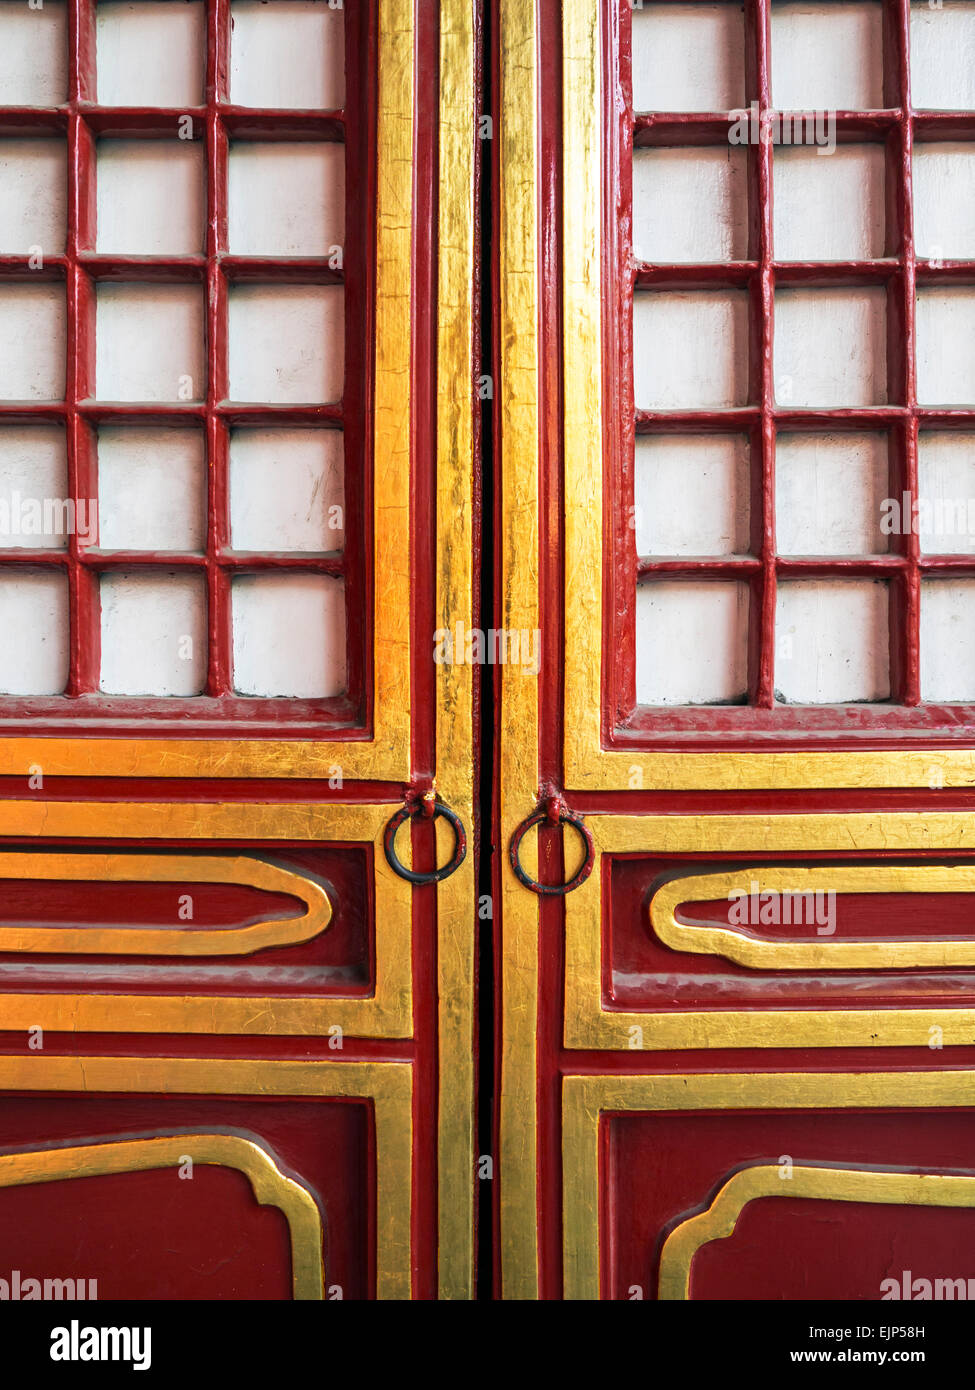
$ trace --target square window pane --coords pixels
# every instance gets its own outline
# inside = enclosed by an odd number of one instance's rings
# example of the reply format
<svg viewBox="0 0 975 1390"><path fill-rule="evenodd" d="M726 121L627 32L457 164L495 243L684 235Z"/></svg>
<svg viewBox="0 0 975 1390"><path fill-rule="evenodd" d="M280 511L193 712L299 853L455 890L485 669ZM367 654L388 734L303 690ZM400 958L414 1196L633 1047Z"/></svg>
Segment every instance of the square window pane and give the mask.
<svg viewBox="0 0 975 1390"><path fill-rule="evenodd" d="M902 523L913 524L919 534L921 552L929 554L975 554L975 434L921 430L918 442L918 501L914 517L909 513Z"/></svg>
<svg viewBox="0 0 975 1390"><path fill-rule="evenodd" d="M743 291L713 291L643 292L634 295L633 316L635 405L640 409L728 407L746 404L748 389L748 294Z"/></svg>
<svg viewBox="0 0 975 1390"><path fill-rule="evenodd" d="M915 144L913 158L913 195L915 250L918 257L934 259L966 259L975 257L975 144Z"/></svg>
<svg viewBox="0 0 975 1390"><path fill-rule="evenodd" d="M344 437L340 432L314 429L237 429L230 436L230 509L231 543L238 550L261 552L339 552L344 546Z"/></svg>
<svg viewBox="0 0 975 1390"><path fill-rule="evenodd" d="M888 613L888 584L874 580L811 579L781 582L777 585L775 635L775 695L779 701L802 704L825 704L887 700L890 693Z"/></svg>
<svg viewBox="0 0 975 1390"><path fill-rule="evenodd" d="M0 254L35 253L39 249L42 255L63 254L66 243L67 190L67 149L64 139L0 139L0 188L4 189L0 203Z"/></svg>
<svg viewBox="0 0 975 1390"><path fill-rule="evenodd" d="M743 11L736 3L659 3L653 2L632 11L632 68L633 102L635 111L704 112L729 111L745 104Z"/></svg>
<svg viewBox="0 0 975 1390"><path fill-rule="evenodd" d="M110 573L102 575L100 585L101 629L101 691L108 694L134 696L194 696L202 693L206 681L207 659L206 589L203 574L164 571L136 573Z"/></svg>
<svg viewBox="0 0 975 1390"><path fill-rule="evenodd" d="M206 543L207 481L203 435L196 429L100 427L98 435L99 546L104 550L204 551Z"/></svg>
<svg viewBox="0 0 975 1390"><path fill-rule="evenodd" d="M194 285L120 284L99 283L97 290L96 360L96 394L101 401L162 401L172 403L203 399L206 391L206 377L202 290Z"/></svg>
<svg viewBox="0 0 975 1390"><path fill-rule="evenodd" d="M744 150L728 147L637 149L633 155L633 248L636 258L653 263L716 262L746 259L748 254L747 173Z"/></svg>
<svg viewBox="0 0 975 1390"><path fill-rule="evenodd" d="M341 401L344 378L344 292L341 286L313 286L293 285L278 287L256 286L232 286L229 297L229 375L231 399L242 402L295 403L324 403Z"/></svg>
<svg viewBox="0 0 975 1390"><path fill-rule="evenodd" d="M967 286L950 286L942 288L918 290L916 306L917 398L922 405L975 405L975 288Z"/></svg>
<svg viewBox="0 0 975 1390"><path fill-rule="evenodd" d="M965 578L923 580L921 586L920 617L920 679L922 700L934 703L975 702L975 579Z"/></svg>
<svg viewBox="0 0 975 1390"><path fill-rule="evenodd" d="M687 705L742 703L747 687L748 586L739 582L679 579L646 581L636 588L636 694L639 705Z"/></svg>
<svg viewBox="0 0 975 1390"><path fill-rule="evenodd" d="M204 5L196 0L99 0L95 7L98 102L102 105L184 108L203 105L206 43Z"/></svg>
<svg viewBox="0 0 975 1390"><path fill-rule="evenodd" d="M912 104L915 109L952 110L975 110L975 4L954 0L935 8L925 1L910 5L910 71Z"/></svg>
<svg viewBox="0 0 975 1390"><path fill-rule="evenodd" d="M101 253L131 255L199 255L203 252L206 191L203 147L200 143L177 140L149 140L107 139L97 144L97 226L96 249Z"/></svg>
<svg viewBox="0 0 975 1390"><path fill-rule="evenodd" d="M845 407L886 404L886 292L882 288L782 289L775 294L774 352L775 398L779 407Z"/></svg>
<svg viewBox="0 0 975 1390"><path fill-rule="evenodd" d="M29 284L7 282L0 285L0 400L59 401L64 399L66 374L66 306L64 284L39 283Z"/></svg>
<svg viewBox="0 0 975 1390"><path fill-rule="evenodd" d="M882 529L885 499L889 497L887 436L867 433L779 434L776 445L776 548L780 555L861 555L885 553L889 548L887 536Z"/></svg>
<svg viewBox="0 0 975 1390"><path fill-rule="evenodd" d="M324 256L343 244L345 216L345 146L338 143L234 142L229 151L229 247L232 254L278 256Z"/></svg>
<svg viewBox="0 0 975 1390"><path fill-rule="evenodd" d="M57 695L64 693L69 673L69 618L67 577L63 572L4 568L0 573L0 695Z"/></svg>
<svg viewBox="0 0 975 1390"><path fill-rule="evenodd" d="M885 250L885 165L882 145L839 145L831 154L822 154L814 147L776 147L774 151L774 187L773 210L775 259L779 261L829 260L859 260L883 257Z"/></svg>
<svg viewBox="0 0 975 1390"><path fill-rule="evenodd" d="M86 532L89 516L87 505L83 515L77 514L69 494L65 434L60 426L11 426L0 426L0 549L19 548L64 550L76 514L78 530Z"/></svg>
<svg viewBox="0 0 975 1390"><path fill-rule="evenodd" d="M771 82L773 107L782 110L824 111L881 109L883 105L883 59L882 8L881 3L847 3L843 0L822 0L818 3L778 3L774 0L771 7Z"/></svg>
<svg viewBox="0 0 975 1390"><path fill-rule="evenodd" d="M715 556L747 553L749 546L749 447L746 435L665 435L637 438L635 452L635 524L637 552L643 556Z"/></svg>
<svg viewBox="0 0 975 1390"><path fill-rule="evenodd" d="M326 0L278 0L271 6L260 0L232 0L230 90L233 104L283 108L340 109L345 101L344 13L341 7L330 7Z"/></svg>
<svg viewBox="0 0 975 1390"><path fill-rule="evenodd" d="M345 585L341 579L315 574L278 573L236 577L232 586L234 688L240 695L324 698L340 695L346 688L346 646Z"/></svg>
<svg viewBox="0 0 975 1390"><path fill-rule="evenodd" d="M32 8L21 0L0 0L0 105L25 106L53 106L66 102L68 89L68 41L67 6L63 0L45 0L41 8Z"/></svg>

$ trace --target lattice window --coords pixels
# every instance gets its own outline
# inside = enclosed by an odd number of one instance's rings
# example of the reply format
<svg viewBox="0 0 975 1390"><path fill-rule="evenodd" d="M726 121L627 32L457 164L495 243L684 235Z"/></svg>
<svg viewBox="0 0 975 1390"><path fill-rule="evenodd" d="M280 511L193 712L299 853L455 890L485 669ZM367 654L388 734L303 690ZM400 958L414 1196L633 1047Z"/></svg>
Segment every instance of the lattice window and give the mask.
<svg viewBox="0 0 975 1390"><path fill-rule="evenodd" d="M43 0L42 8L0 0L0 507L0 696L30 696L30 713L308 719L325 726L361 719L366 709L364 519L367 483L367 319L374 127L369 9L321 0L106 0Z"/></svg>

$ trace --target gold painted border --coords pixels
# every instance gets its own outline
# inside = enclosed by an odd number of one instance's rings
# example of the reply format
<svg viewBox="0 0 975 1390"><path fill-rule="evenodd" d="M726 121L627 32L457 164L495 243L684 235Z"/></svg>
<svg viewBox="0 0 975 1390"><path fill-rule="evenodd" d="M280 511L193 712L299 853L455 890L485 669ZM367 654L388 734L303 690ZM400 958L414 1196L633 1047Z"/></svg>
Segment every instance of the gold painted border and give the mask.
<svg viewBox="0 0 975 1390"><path fill-rule="evenodd" d="M412 1157L413 1131L412 1104L413 1077L411 1064L394 1062L283 1061L165 1057L43 1056L0 1056L0 1091L285 1096L307 1096L319 1099L360 1099L372 1101L376 1144L376 1220L377 1297L383 1300L411 1298Z"/></svg>
<svg viewBox="0 0 975 1390"><path fill-rule="evenodd" d="M608 1113L741 1109L938 1108L975 1106L975 1071L869 1072L865 1073L776 1073L597 1076L568 1076L563 1079L563 1225L564 1297L568 1300L598 1300L600 1296L600 1118ZM908 1187L915 1174L898 1175Z"/></svg>
<svg viewBox="0 0 975 1390"><path fill-rule="evenodd" d="M685 876L667 881L653 896L649 906L650 922L660 941L673 950L717 956L754 969L811 969L815 970L959 967L975 965L975 938L931 938L842 941L833 936L804 940L776 940L728 927L678 921L675 911L681 902L726 900L733 891L747 895L754 884L754 893L795 894L833 891L837 894L934 894L975 892L975 865L945 866L899 866L886 865L795 868L768 866L725 873Z"/></svg>
<svg viewBox="0 0 975 1390"><path fill-rule="evenodd" d="M18 801L0 801L0 836L192 841L201 839L298 840L373 844L375 908L375 993L367 998L216 997L208 994L40 993L0 993L0 1016L6 1029L17 1030L40 1027L61 1031L275 1034L325 1034L335 1028L356 1037L406 1038L412 1035L412 910L410 886L387 867L382 848L383 830L393 808L389 805L289 804L255 803L221 804Z"/></svg>
<svg viewBox="0 0 975 1390"><path fill-rule="evenodd" d="M45 881L155 883L216 883L254 887L268 893L288 894L304 901L307 911L300 916L266 919L245 926L223 929L190 930L169 928L143 929L120 926L62 927L0 926L0 951L20 953L183 956L246 955L269 947L301 944L325 931L333 914L326 890L308 876L259 860L213 856L100 854L80 855L55 851L50 853L0 852L0 879Z"/></svg>
<svg viewBox="0 0 975 1390"><path fill-rule="evenodd" d="M784 1181L780 1169L773 1165L756 1165L733 1174L722 1186L708 1209L680 1223L667 1237L662 1248L659 1266L658 1299L662 1301L689 1300L692 1259L703 1245L732 1235L744 1207L756 1198L785 1197L912 1206L975 1207L975 1177L943 1173L895 1172L821 1166L796 1166L791 1169L788 1181Z"/></svg>
<svg viewBox="0 0 975 1390"><path fill-rule="evenodd" d="M282 1173L269 1150L259 1143L235 1135L203 1132L130 1140L108 1141L85 1145L0 1154L0 1188L176 1167L191 1148L193 1164L231 1167L247 1176L258 1204L278 1206L287 1220L291 1247L293 1299L322 1301L324 1280L322 1218L309 1188Z"/></svg>
<svg viewBox="0 0 975 1390"><path fill-rule="evenodd" d="M437 402L437 625L452 631L458 621L473 627L474 410L476 225L476 12L474 0L440 0ZM438 1165L438 1288L440 1299L471 1299L474 1293L475 921L476 890L474 856L469 852L461 867L437 889L439 1078ZM470 665L446 663L436 666L436 783L440 794L474 835L473 669ZM438 862L447 862L451 837L442 821L437 822Z"/></svg>
<svg viewBox="0 0 975 1390"><path fill-rule="evenodd" d="M731 853L761 857L770 851L809 854L854 850L864 852L939 850L946 854L975 847L975 821L968 812L871 812L826 814L591 816L586 821L596 844L597 863L588 881L566 898L565 1047L578 1049L633 1050L637 1039L644 1050L769 1047L928 1046L931 1027L941 1027L943 1045L975 1044L975 1009L885 1008L651 1011L604 1010L602 1006L602 853Z"/></svg>
<svg viewBox="0 0 975 1390"><path fill-rule="evenodd" d="M563 5L563 170L565 567L565 695L564 740L565 785L571 789L749 790L797 788L975 787L975 749L934 747L919 751L656 752L603 749L601 739L602 600L603 584L603 457L601 223L602 94L600 0L573 0ZM534 183L523 193L526 201L538 195Z"/></svg>
<svg viewBox="0 0 975 1390"><path fill-rule="evenodd" d="M410 482L411 474L414 121L415 6L402 0L379 0L378 73L374 435L374 542L373 653L374 729L372 740L255 739L241 735L229 738L140 738L32 735L0 738L0 775L28 776L34 767L47 776L218 778L328 778L339 765L344 779L410 781L411 637L402 615L411 611L410 538Z"/></svg>
<svg viewBox="0 0 975 1390"><path fill-rule="evenodd" d="M500 243L499 304L500 380L498 385L502 486L501 540L501 625L507 629L536 631L539 627L537 581L539 492L539 346L538 342L539 252L536 200L538 145L537 117L538 55L536 0L500 0ZM499 1160L502 1292L505 1299L532 1299L538 1296L538 1260L536 1166L536 1035L538 992L538 900L507 871L501 874L501 990L502 1002L499 1121ZM536 802L538 790L538 677L506 664L501 669L500 774L500 843L506 846L517 826ZM537 871L536 847L525 843L521 860L529 874Z"/></svg>

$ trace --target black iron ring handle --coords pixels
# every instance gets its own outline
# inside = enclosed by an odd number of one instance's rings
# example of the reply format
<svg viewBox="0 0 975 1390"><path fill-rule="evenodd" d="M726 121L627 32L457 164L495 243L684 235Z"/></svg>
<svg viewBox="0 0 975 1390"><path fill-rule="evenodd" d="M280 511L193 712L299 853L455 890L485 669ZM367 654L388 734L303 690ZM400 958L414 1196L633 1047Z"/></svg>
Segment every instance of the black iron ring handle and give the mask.
<svg viewBox="0 0 975 1390"><path fill-rule="evenodd" d="M386 859L390 866L399 876L415 885L426 885L443 881L457 869L466 857L467 849L466 831L459 816L440 800L433 801L432 819L443 818L452 826L455 838L454 854L447 864L433 871L418 872L405 867L398 858L395 848L395 840L398 830L403 823L416 815L425 813L423 802L408 803L398 810L386 826L383 842Z"/></svg>
<svg viewBox="0 0 975 1390"><path fill-rule="evenodd" d="M564 896L580 886L590 875L595 861L595 847L591 833L581 817L563 807L558 810L558 822L573 826L578 832L586 848L586 857L575 875L566 884L544 885L531 878L522 867L519 856L520 846L524 836L530 828L551 818L549 810L543 806L537 810L519 826L512 837L509 848L509 860L513 871L518 879L526 888L539 895Z"/></svg>

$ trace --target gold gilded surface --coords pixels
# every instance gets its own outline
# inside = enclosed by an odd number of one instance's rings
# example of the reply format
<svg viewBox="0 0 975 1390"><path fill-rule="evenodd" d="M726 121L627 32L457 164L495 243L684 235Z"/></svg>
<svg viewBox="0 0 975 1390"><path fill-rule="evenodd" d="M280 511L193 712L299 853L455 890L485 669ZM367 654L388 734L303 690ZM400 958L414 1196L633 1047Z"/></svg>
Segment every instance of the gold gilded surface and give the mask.
<svg viewBox="0 0 975 1390"><path fill-rule="evenodd" d="M728 900L730 895L773 894L780 898L803 894L938 894L975 892L975 866L906 866L884 865L804 868L760 867L732 872L683 877L666 882L653 896L649 909L651 924L661 942L674 950L717 956L754 969L810 969L815 970L961 967L975 965L975 937L847 940L831 935L801 941L760 938L761 926L753 923L743 930L730 926L679 921L676 914L680 903ZM901 905L906 930L910 934L910 904ZM812 923L811 901L799 907L806 921ZM789 926L782 922L774 930L789 936Z"/></svg>
<svg viewBox="0 0 975 1390"><path fill-rule="evenodd" d="M308 941L326 929L333 913L326 891L308 876L260 861L241 857L198 857L181 855L69 854L54 850L48 853L0 853L0 880L73 881L188 884L199 883L247 886L300 898L308 910L300 916L269 919L243 926L223 929L137 928L122 926L58 927L0 926L0 952L123 955L244 955L273 946L285 946Z"/></svg>
<svg viewBox="0 0 975 1390"><path fill-rule="evenodd" d="M310 1096L321 1100L360 1098L371 1102L375 1124L376 1164L377 1295L381 1299L409 1299L411 1295L412 1111L412 1067L405 1063L240 1060L173 1057L126 1057L48 1056L38 1053L27 1056L0 1056L0 1091L288 1096Z"/></svg>
<svg viewBox="0 0 975 1390"><path fill-rule="evenodd" d="M704 1244L732 1235L744 1207L755 1199L781 1197L907 1206L975 1207L975 1176L936 1173L894 1172L833 1167L791 1166L788 1181L783 1180L781 1169L774 1165L756 1165L733 1174L722 1186L708 1209L680 1223L666 1238L660 1255L658 1299L668 1301L689 1299L692 1260Z"/></svg>
<svg viewBox="0 0 975 1390"><path fill-rule="evenodd" d="M367 845L372 853L375 900L376 978L373 996L300 998L100 993L0 993L0 1018L9 1030L38 1026L67 1031L282 1034L326 1034L334 1027L357 1037L409 1037L412 1033L412 931L410 886L386 865L381 839L392 805L161 803L109 802L0 801L0 835L131 840L300 840Z"/></svg>
<svg viewBox="0 0 975 1390"><path fill-rule="evenodd" d="M282 1173L271 1154L263 1145L236 1135L217 1133L183 1133L175 1135L0 1154L0 1188L177 1167L189 1156L195 1164L231 1167L247 1175L258 1204L278 1206L287 1220L291 1247L293 1296L297 1300L323 1300L322 1222L315 1199L305 1186Z"/></svg>
<svg viewBox="0 0 975 1390"><path fill-rule="evenodd" d="M475 287L475 8L473 0L440 0L440 40L437 431L437 626L453 632L460 621L468 631L473 625L473 547ZM470 851L460 868L438 887L439 1159L439 1294L442 1299L470 1299L473 1295L474 1204L474 1059L475 863ZM437 791L460 816L472 836L474 829L473 668L467 663L447 662L436 666ZM453 833L437 822L439 863L452 853Z"/></svg>
<svg viewBox="0 0 975 1390"><path fill-rule="evenodd" d="M938 850L944 853L975 848L975 818L964 812L870 812L802 815L590 816L586 821L595 841L597 862L590 879L566 898L565 1047L633 1051L636 1038L645 1050L726 1047L926 1046L933 1026L942 1028L944 1045L975 1044L975 1008L883 1008L731 1010L669 1010L665 1012L604 1009L602 995L602 854L726 853L759 857L771 851L796 854Z"/></svg>
<svg viewBox="0 0 975 1390"><path fill-rule="evenodd" d="M500 0L500 312L501 376L498 393L502 459L501 574L501 624L508 630L537 632L539 389L537 321L538 306L537 149L537 40L535 0ZM538 1293L536 1162L536 1032L538 989L537 935L539 902L506 870L502 875L502 1002L500 1088L501 1282L506 1299L534 1299ZM538 789L538 735L537 676L507 663L501 669L500 805L501 845L507 845L516 827L535 803ZM530 874L538 870L534 837L523 849L522 863Z"/></svg>
<svg viewBox="0 0 975 1390"><path fill-rule="evenodd" d="M600 1118L604 1114L692 1110L890 1108L895 1109L947 1108L975 1106L975 1072L958 1070L868 1073L772 1073L597 1076L570 1076L563 1078L563 1222L564 1298L575 1300L599 1299L600 1205ZM899 1174L908 1192L913 1174Z"/></svg>
<svg viewBox="0 0 975 1390"><path fill-rule="evenodd" d="M617 284L601 285L601 156L603 141L616 139L616 131L603 132L599 0L573 0L563 6L563 106L564 368L565 674L564 763L567 789L754 790L832 788L975 787L975 750L944 748L881 751L679 752L604 749L601 745L601 698L603 554L603 428L601 315L603 302L617 294Z"/></svg>

